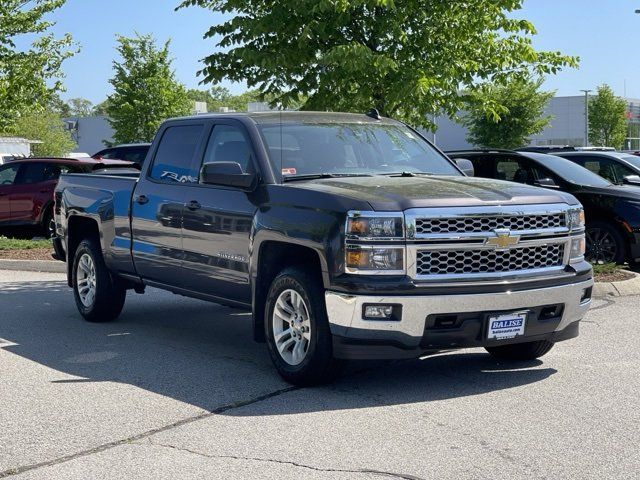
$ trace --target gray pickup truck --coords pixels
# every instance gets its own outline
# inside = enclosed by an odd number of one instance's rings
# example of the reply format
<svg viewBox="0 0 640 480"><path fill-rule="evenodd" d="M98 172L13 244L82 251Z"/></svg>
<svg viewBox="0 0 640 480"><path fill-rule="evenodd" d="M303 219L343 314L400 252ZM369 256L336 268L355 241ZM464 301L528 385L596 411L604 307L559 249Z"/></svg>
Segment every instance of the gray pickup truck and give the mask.
<svg viewBox="0 0 640 480"><path fill-rule="evenodd" d="M570 194L496 180L469 178L469 161L451 161L412 128L374 113L366 115L299 112L266 113L209 115L169 120L161 126L140 172L123 170L98 175L78 174L63 175L56 190L56 249L68 266L68 282L80 313L89 321L110 321L120 315L128 289L142 294L148 286L252 311L254 339L266 343L276 369L290 383L307 384L328 380L342 359L383 359L416 357L439 351L467 347L483 347L496 358L528 361L546 354L556 342L578 336L579 322L591 305L592 268L584 259L584 214L580 204Z"/></svg>

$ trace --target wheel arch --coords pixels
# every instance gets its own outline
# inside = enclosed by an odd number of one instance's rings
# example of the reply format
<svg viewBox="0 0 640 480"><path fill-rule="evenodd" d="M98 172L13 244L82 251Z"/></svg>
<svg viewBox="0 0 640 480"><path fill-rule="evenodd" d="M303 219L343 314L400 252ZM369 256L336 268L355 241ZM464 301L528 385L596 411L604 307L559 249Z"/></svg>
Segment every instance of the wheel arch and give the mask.
<svg viewBox="0 0 640 480"><path fill-rule="evenodd" d="M100 233L98 223L94 218L83 216L70 216L67 221L66 243L67 247L67 280L70 287L72 286L73 266L76 251L80 243L84 240L90 238L95 240L100 244Z"/></svg>
<svg viewBox="0 0 640 480"><path fill-rule="evenodd" d="M257 253L252 274L253 335L255 342L265 342L264 329L266 299L269 288L274 278L285 268L295 266L301 266L320 277L326 289L329 282L326 260L319 250L311 246L280 239L279 240L271 239L259 243L254 251Z"/></svg>

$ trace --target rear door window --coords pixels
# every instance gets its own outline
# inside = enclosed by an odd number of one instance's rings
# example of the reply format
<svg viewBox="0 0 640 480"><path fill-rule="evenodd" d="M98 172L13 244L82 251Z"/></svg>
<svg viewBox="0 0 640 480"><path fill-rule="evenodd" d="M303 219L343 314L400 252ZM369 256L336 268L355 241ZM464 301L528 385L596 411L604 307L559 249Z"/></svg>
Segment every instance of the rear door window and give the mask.
<svg viewBox="0 0 640 480"><path fill-rule="evenodd" d="M4 186L13 185L15 181L20 165L8 165L0 167L0 186Z"/></svg>
<svg viewBox="0 0 640 480"><path fill-rule="evenodd" d="M40 183L45 181L44 172L45 168L45 164L39 163L26 163L22 164L16 179L16 184L33 184Z"/></svg>
<svg viewBox="0 0 640 480"><path fill-rule="evenodd" d="M496 178L499 179L520 183L529 184L534 184L535 179L530 168L522 159L510 158L501 158L497 161L496 168Z"/></svg>
<svg viewBox="0 0 640 480"><path fill-rule="evenodd" d="M198 172L193 167L194 156L200 144L204 129L203 123L196 125L180 125L168 127L163 134L156 152L149 176L155 180L170 183L198 183Z"/></svg>

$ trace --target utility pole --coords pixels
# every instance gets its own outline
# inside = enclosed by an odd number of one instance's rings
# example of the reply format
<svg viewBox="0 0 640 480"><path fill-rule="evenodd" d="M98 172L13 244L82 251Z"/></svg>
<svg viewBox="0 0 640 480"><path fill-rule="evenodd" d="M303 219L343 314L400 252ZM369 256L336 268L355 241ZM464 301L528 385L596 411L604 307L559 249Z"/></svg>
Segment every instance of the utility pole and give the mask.
<svg viewBox="0 0 640 480"><path fill-rule="evenodd" d="M580 91L585 93L585 136L584 145L585 147L589 146L588 131L589 133L589 101L588 94L593 90L587 89L585 90L580 90Z"/></svg>

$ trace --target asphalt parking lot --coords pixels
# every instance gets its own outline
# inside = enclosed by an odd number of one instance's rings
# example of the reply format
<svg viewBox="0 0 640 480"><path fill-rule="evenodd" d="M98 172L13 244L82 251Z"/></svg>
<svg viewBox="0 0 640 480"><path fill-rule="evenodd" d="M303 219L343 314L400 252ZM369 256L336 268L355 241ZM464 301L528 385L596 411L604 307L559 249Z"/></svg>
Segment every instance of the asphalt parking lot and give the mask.
<svg viewBox="0 0 640 480"><path fill-rule="evenodd" d="M122 317L116 323L99 325L82 322L62 275L0 271L0 478L33 479L70 478L84 479L179 478L444 479L489 478L638 478L640 467L640 348L638 296L596 302L576 340L557 345L541 362L517 366L500 364L479 349L439 355L422 360L352 365L333 386L295 389L282 382L271 367L265 347L252 343L247 313L151 290L144 296L130 294Z"/></svg>

